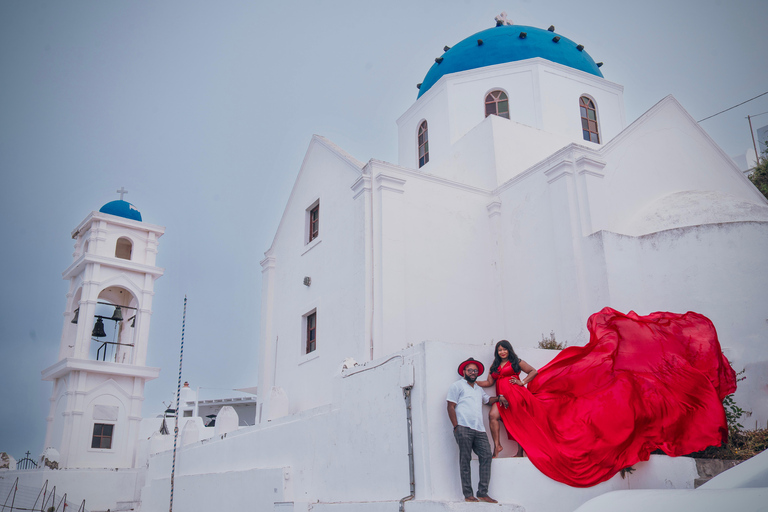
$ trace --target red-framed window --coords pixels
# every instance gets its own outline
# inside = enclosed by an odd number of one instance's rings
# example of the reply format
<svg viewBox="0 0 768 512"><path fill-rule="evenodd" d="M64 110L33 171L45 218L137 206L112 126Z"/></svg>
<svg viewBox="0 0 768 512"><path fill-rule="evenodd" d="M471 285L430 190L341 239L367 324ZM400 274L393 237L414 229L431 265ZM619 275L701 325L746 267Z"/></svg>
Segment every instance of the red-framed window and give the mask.
<svg viewBox="0 0 768 512"><path fill-rule="evenodd" d="M421 123L418 132L418 144L419 164L419 168L420 168L429 162L428 132L428 125L426 120Z"/></svg>
<svg viewBox="0 0 768 512"><path fill-rule="evenodd" d="M510 118L509 111L509 102L506 93L500 90L491 91L486 97L485 102L485 118L491 115L495 115L509 119Z"/></svg>
<svg viewBox="0 0 768 512"><path fill-rule="evenodd" d="M115 425L109 424L94 423L92 442L91 448L107 449L111 449L114 426Z"/></svg>
<svg viewBox="0 0 768 512"><path fill-rule="evenodd" d="M316 311L312 313L307 315L306 318L306 353L308 354L316 350L317 319Z"/></svg>
<svg viewBox="0 0 768 512"><path fill-rule="evenodd" d="M580 109L583 139L589 141L596 143L600 143L599 129L598 126L595 103L589 97L582 96L580 99Z"/></svg>
<svg viewBox="0 0 768 512"><path fill-rule="evenodd" d="M309 233L308 242L311 242L319 236L319 203L309 210Z"/></svg>

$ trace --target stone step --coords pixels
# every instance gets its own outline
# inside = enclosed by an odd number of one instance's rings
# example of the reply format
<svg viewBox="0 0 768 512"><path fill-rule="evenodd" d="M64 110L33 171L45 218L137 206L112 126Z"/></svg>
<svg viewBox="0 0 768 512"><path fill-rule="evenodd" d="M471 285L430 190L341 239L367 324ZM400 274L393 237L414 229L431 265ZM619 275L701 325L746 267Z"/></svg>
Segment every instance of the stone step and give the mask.
<svg viewBox="0 0 768 512"><path fill-rule="evenodd" d="M384 502L367 502L321 503L304 504L285 502L275 503L274 512L391 512L398 512L401 504L397 501L386 501ZM404 507L405 512L476 512L480 510L488 512L526 512L525 508L517 504L507 503L490 504L486 503L418 500L405 502Z"/></svg>
<svg viewBox="0 0 768 512"><path fill-rule="evenodd" d="M109 512L124 512L138 510L139 508L140 502L134 501L121 501L123 502L117 501L115 508Z"/></svg>
<svg viewBox="0 0 768 512"><path fill-rule="evenodd" d="M709 459L695 459L696 463L696 468L699 476L694 481L694 488L697 488L721 473L737 465L743 461L731 460Z"/></svg>

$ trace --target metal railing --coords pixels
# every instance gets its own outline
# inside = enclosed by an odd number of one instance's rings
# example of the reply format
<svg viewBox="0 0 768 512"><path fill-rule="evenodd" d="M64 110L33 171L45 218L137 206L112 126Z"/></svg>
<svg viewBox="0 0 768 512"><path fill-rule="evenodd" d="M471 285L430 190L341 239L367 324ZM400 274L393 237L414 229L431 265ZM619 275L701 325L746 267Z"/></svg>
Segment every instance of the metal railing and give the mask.
<svg viewBox="0 0 768 512"><path fill-rule="evenodd" d="M31 452L27 451L24 458L20 459L17 463L16 468L17 470L36 469L38 466L37 462L30 458L30 453Z"/></svg>
<svg viewBox="0 0 768 512"><path fill-rule="evenodd" d="M5 496L4 500L0 508L0 512L15 512L19 511L38 512L69 512L69 510L75 510L72 504L67 501L67 493L57 496L56 488L55 486L49 491L47 479L39 491L34 487L18 485L19 478L17 477L13 483L3 482L0 478L0 499ZM77 512L88 512L85 506L85 501L84 499L77 509Z"/></svg>

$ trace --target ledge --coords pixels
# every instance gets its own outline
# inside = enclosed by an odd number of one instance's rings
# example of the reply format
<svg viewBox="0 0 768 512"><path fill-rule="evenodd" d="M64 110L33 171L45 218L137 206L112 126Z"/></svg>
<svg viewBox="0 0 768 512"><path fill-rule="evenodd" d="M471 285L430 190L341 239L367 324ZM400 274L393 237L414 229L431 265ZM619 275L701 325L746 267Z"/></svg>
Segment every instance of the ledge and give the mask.
<svg viewBox="0 0 768 512"><path fill-rule="evenodd" d="M85 371L91 373L116 375L142 378L145 380L152 380L158 377L160 373L160 368L132 365L119 363L71 358L66 358L47 368L41 372L43 380L53 380L73 371Z"/></svg>

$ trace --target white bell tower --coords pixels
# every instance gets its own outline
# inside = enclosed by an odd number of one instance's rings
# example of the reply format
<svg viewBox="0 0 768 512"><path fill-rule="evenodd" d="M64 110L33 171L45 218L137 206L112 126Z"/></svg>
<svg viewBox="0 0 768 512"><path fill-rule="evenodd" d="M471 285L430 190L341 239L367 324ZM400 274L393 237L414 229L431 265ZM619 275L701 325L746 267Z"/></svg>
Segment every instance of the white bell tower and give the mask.
<svg viewBox="0 0 768 512"><path fill-rule="evenodd" d="M45 445L59 452L59 468L133 468L145 383L159 376L160 368L146 367L146 359L155 280L164 274L164 269L155 266L158 240L164 232L164 227L143 223L139 210L121 198L126 191L120 188L121 199L106 204L97 212L91 212L72 233L75 244L74 260L62 275L70 282L58 361L42 372L42 378L53 382Z"/></svg>

